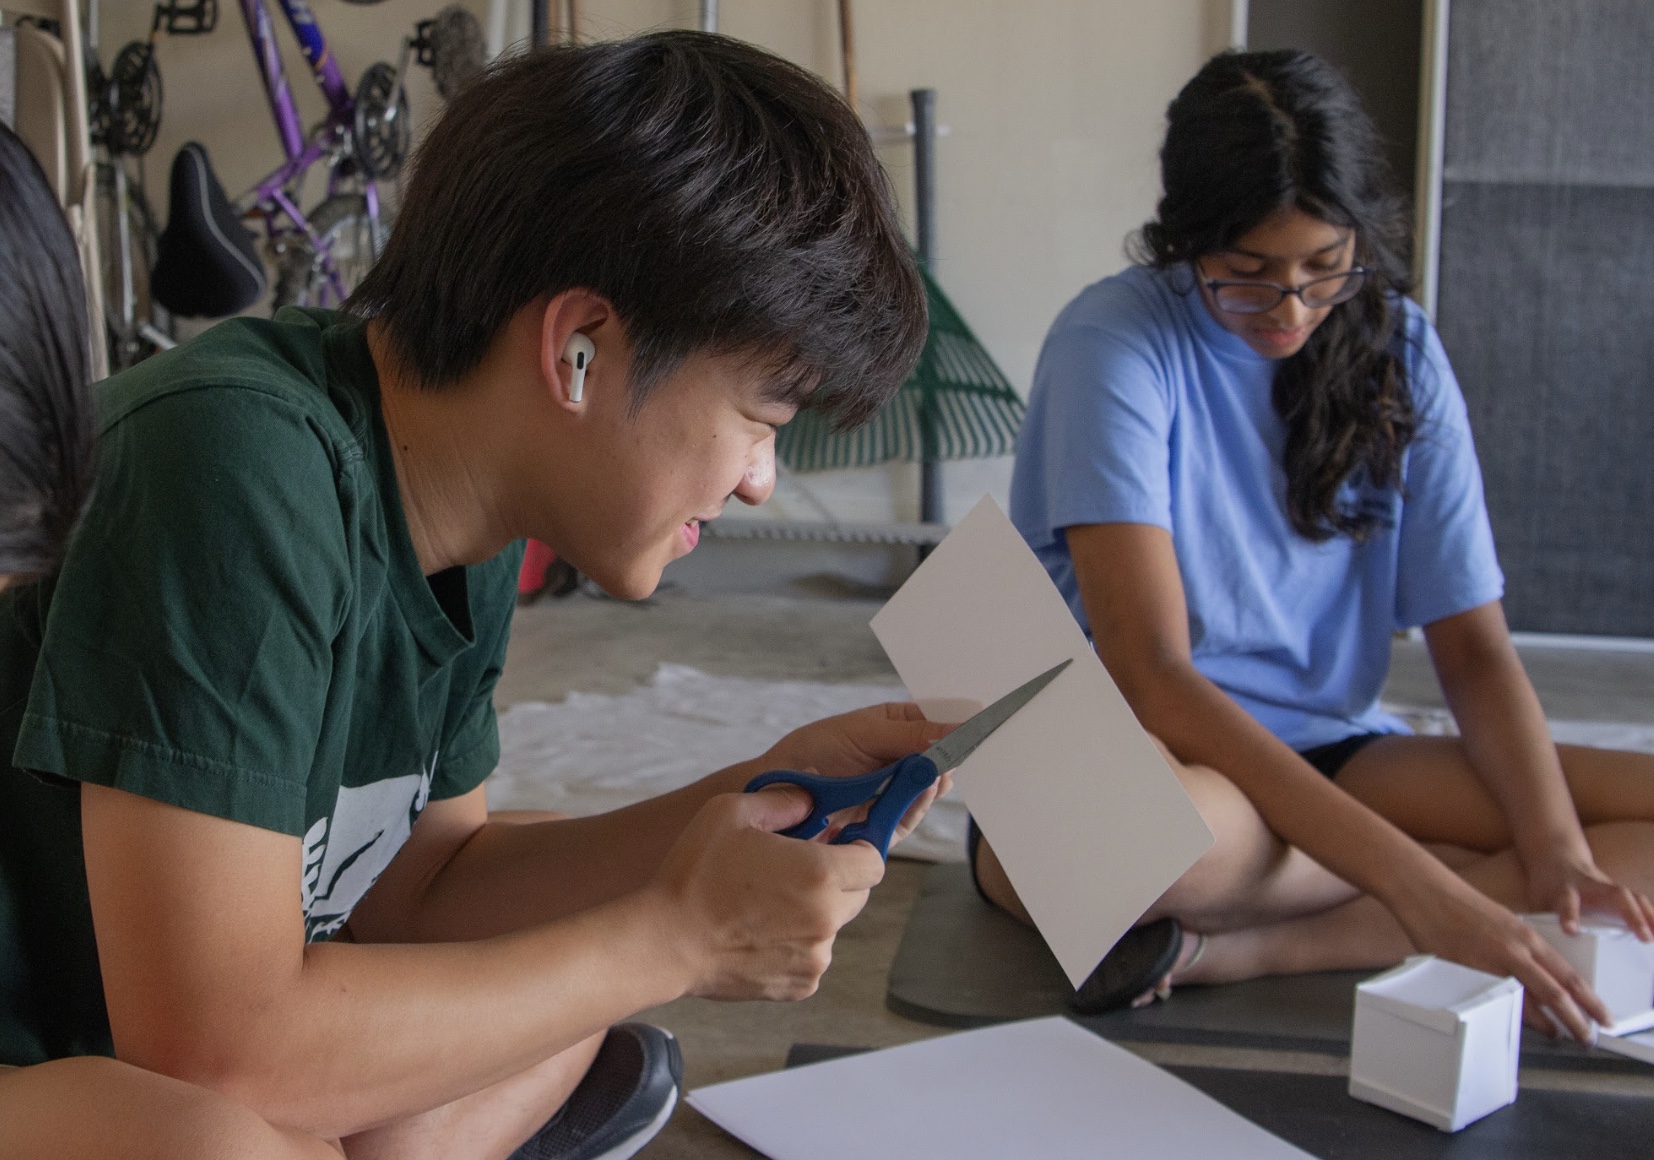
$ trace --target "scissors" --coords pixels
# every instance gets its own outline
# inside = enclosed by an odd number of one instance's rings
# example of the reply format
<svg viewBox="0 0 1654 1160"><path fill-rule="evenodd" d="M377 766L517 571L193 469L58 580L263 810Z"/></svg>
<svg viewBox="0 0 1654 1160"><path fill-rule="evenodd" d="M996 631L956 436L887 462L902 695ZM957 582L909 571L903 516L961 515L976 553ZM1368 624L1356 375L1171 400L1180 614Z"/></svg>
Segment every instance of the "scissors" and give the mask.
<svg viewBox="0 0 1654 1160"><path fill-rule="evenodd" d="M806 790L813 798L812 812L800 823L781 832L782 836L810 839L826 829L831 814L871 801L865 820L848 825L831 841L839 845L865 839L885 858L895 830L917 798L944 773L961 765L980 745L1073 662L1070 658L1032 679L968 719L923 752L910 755L864 776L847 778L829 777L788 770L768 771L750 780L744 792L754 792L771 784L786 783Z"/></svg>

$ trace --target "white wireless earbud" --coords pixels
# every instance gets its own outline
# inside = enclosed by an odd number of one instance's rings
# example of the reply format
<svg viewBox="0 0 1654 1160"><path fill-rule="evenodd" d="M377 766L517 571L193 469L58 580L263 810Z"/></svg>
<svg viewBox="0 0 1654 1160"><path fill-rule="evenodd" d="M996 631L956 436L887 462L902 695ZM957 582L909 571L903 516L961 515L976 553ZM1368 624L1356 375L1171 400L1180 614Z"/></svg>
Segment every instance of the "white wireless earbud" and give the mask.
<svg viewBox="0 0 1654 1160"><path fill-rule="evenodd" d="M595 355L595 347L591 340L584 334L576 332L569 338L561 360L570 363L573 369L569 390L569 401L578 403L582 401L586 371Z"/></svg>

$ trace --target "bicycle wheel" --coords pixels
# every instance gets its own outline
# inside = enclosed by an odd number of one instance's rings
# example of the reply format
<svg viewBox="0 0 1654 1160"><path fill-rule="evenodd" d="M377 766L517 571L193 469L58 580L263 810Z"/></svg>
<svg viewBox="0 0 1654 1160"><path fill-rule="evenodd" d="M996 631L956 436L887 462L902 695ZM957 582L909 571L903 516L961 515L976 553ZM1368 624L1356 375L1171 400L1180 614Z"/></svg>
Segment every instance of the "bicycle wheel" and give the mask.
<svg viewBox="0 0 1654 1160"><path fill-rule="evenodd" d="M365 195L355 193L338 194L323 201L307 217L323 247L320 253L305 234L296 234L280 262L273 300L274 309L289 305L336 307L355 289L382 250L390 228L390 213L382 202L377 226L369 219Z"/></svg>

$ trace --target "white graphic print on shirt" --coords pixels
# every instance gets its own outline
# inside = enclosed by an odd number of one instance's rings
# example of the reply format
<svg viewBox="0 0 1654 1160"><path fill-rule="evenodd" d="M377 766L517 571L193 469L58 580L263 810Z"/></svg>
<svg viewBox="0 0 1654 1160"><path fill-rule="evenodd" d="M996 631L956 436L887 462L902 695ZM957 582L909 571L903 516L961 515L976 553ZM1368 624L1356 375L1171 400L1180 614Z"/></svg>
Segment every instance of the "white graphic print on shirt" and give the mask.
<svg viewBox="0 0 1654 1160"><path fill-rule="evenodd" d="M358 787L341 786L331 816L318 819L304 837L302 896L308 942L331 936L346 922L352 910L385 869L411 834L412 826L427 802L438 755L433 754L429 764L420 774L382 780Z"/></svg>

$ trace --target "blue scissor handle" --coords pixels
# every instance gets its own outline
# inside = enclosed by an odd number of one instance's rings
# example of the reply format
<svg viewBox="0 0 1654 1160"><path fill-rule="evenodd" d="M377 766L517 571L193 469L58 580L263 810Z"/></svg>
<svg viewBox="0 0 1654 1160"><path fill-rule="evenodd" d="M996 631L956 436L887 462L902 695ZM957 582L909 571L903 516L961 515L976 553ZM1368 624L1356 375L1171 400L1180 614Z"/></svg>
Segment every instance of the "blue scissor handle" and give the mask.
<svg viewBox="0 0 1654 1160"><path fill-rule="evenodd" d="M867 841L886 857L894 832L914 802L940 775L935 763L919 752L866 775L852 778L827 777L788 770L769 771L754 778L745 786L745 792L754 792L774 783L787 783L806 790L813 798L811 813L800 823L781 832L783 836L810 839L825 830L830 815L873 800L866 819L847 826L832 840L835 845L861 840Z"/></svg>

